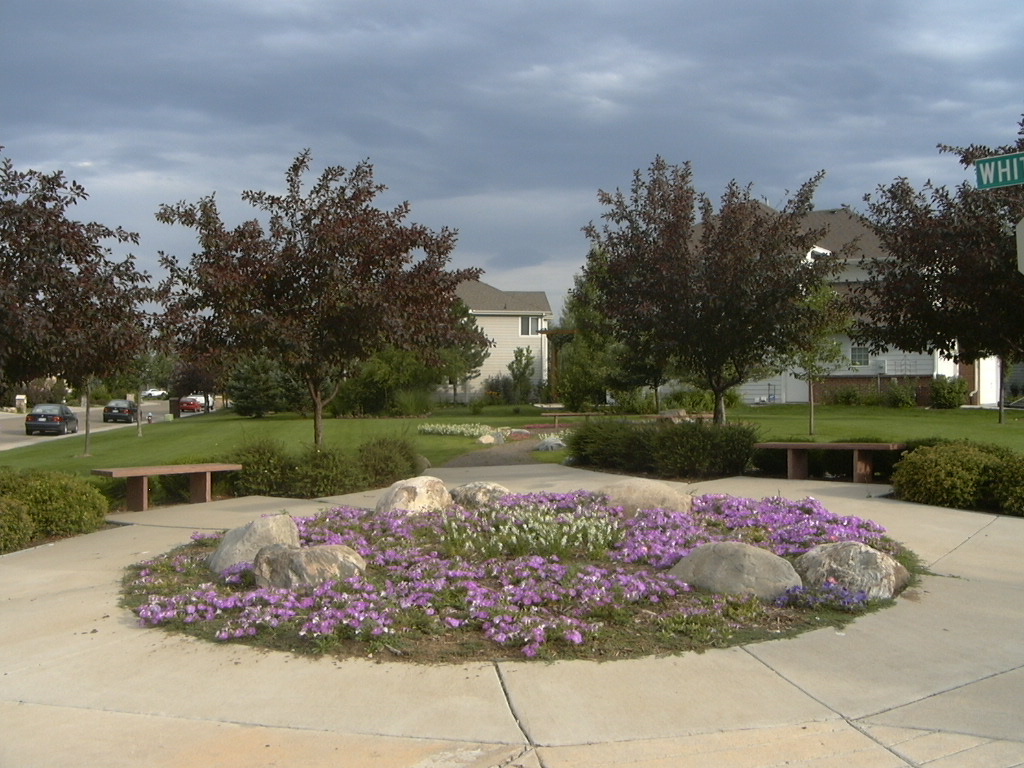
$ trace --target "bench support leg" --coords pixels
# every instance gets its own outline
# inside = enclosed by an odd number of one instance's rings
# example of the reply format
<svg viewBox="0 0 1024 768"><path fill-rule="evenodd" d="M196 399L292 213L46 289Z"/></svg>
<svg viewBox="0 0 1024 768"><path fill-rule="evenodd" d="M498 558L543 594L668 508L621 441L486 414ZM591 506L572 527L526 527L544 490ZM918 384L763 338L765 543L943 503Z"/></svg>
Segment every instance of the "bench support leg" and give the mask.
<svg viewBox="0 0 1024 768"><path fill-rule="evenodd" d="M191 503L205 503L211 501L212 496L211 489L211 472L197 472L189 475L190 491L190 499Z"/></svg>
<svg viewBox="0 0 1024 768"><path fill-rule="evenodd" d="M807 479L809 475L808 451L805 449L787 449L787 475L788 479Z"/></svg>
<svg viewBox="0 0 1024 768"><path fill-rule="evenodd" d="M873 481L873 452L868 450L863 450L855 449L853 452L853 480L857 483L869 483Z"/></svg>
<svg viewBox="0 0 1024 768"><path fill-rule="evenodd" d="M127 494L126 503L128 511L146 511L148 508L148 477L144 476L127 478Z"/></svg>

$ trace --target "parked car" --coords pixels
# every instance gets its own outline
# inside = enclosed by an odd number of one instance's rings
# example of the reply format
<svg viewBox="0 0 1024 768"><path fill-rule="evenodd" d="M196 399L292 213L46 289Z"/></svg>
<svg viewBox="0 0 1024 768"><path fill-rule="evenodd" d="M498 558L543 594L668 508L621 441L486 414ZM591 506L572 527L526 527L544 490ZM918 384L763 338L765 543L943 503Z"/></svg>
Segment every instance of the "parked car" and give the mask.
<svg viewBox="0 0 1024 768"><path fill-rule="evenodd" d="M122 421L130 423L136 422L138 418L138 407L133 401L117 399L109 401L103 409L102 422L117 422Z"/></svg>
<svg viewBox="0 0 1024 768"><path fill-rule="evenodd" d="M215 398L213 395L209 395L198 393L193 393L184 398L184 399L197 401L202 407L201 410L210 411L215 411Z"/></svg>
<svg viewBox="0 0 1024 768"><path fill-rule="evenodd" d="M41 404L35 406L29 414L27 414L25 423L26 435L31 435L36 432L40 433L65 434L78 432L79 426L78 418L68 406L63 404Z"/></svg>
<svg viewBox="0 0 1024 768"><path fill-rule="evenodd" d="M198 399L191 397L188 397L179 399L179 412L196 413L204 411L204 404Z"/></svg>
<svg viewBox="0 0 1024 768"><path fill-rule="evenodd" d="M142 392L142 398L153 399L166 399L168 396L168 391L161 389L148 389Z"/></svg>

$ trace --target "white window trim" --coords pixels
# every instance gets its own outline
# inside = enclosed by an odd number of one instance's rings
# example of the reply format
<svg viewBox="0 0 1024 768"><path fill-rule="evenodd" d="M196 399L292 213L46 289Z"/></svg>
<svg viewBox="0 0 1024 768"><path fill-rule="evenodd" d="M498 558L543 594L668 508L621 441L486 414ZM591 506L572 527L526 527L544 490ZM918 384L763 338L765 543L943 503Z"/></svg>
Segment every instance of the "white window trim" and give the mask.
<svg viewBox="0 0 1024 768"><path fill-rule="evenodd" d="M851 346L850 353L850 366L856 368L862 368L870 366L870 355L866 347L855 346ZM857 362L854 355L855 351L864 353L862 355L858 354L857 357L863 359L863 362Z"/></svg>

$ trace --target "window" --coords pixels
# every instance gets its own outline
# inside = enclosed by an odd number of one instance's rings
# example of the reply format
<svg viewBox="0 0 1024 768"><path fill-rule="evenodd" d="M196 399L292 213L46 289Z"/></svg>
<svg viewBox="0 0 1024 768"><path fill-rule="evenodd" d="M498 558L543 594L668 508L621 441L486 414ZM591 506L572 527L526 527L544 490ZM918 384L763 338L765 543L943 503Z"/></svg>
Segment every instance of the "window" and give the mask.
<svg viewBox="0 0 1024 768"><path fill-rule="evenodd" d="M869 365L869 353L867 347L851 347L850 356L851 365L855 367L863 367Z"/></svg>
<svg viewBox="0 0 1024 768"><path fill-rule="evenodd" d="M521 336L535 336L540 334L541 326L541 318L537 316L523 316L519 319L521 320L520 333Z"/></svg>

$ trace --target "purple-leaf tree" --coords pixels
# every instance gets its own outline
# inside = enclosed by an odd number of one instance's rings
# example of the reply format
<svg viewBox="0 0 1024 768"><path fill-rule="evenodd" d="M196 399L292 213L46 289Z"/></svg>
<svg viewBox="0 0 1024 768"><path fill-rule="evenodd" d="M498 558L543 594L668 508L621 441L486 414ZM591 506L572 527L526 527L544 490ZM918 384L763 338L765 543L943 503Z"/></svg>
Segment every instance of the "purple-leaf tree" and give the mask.
<svg viewBox="0 0 1024 768"><path fill-rule="evenodd" d="M286 192L282 195L247 190L241 197L264 215L230 229L223 223L212 195L194 203L161 206L158 220L196 229L200 248L186 265L165 254L161 260L169 276L163 287L166 316L186 349L213 349L231 357L256 352L278 361L304 383L314 407L314 444L323 446L323 412L355 365L388 345L417 350L428 364L436 351L462 342L481 341L467 325L449 322L458 283L478 277L477 269L447 270L457 233L445 227L437 232L407 220L411 208L407 202L385 211L374 204L385 187L374 181L373 166L366 160L349 170L339 166L327 167L307 191L302 183L312 161L308 149L295 158L286 175Z"/></svg>
<svg viewBox="0 0 1024 768"><path fill-rule="evenodd" d="M867 276L854 297L859 316L854 335L876 352L891 348L920 352L937 352L951 359L966 362L993 355L1008 363L1024 361L1024 276L1018 271L1014 226L1024 215L1024 185L982 190L967 181L952 189L927 183L918 191L903 177L867 196L867 218L887 253L866 263ZM1024 151L1024 118L1015 144L996 148L976 145L965 147L940 146L941 152L954 154L966 169L983 157Z"/></svg>
<svg viewBox="0 0 1024 768"><path fill-rule="evenodd" d="M137 244L137 234L93 222L85 223L69 218L70 208L88 197L84 188L59 172L17 171L9 158L0 158L0 379L17 383L44 376L58 376L81 388L93 378L120 374L148 344L151 316L141 308L153 295L147 273L138 271L131 255L117 262L104 243ZM88 453L88 417L86 449Z"/></svg>
<svg viewBox="0 0 1024 768"><path fill-rule="evenodd" d="M715 423L725 422L725 394L731 387L784 367L820 319L807 299L836 272L837 256L826 252L812 259L808 254L824 233L807 227L803 221L812 208L812 197L823 173L811 178L777 211L752 198L751 188L730 182L717 205L707 196L694 190L690 164L670 165L658 156L645 174L637 170L629 193L599 191L598 200L606 208L603 225L590 224L583 229L593 245L583 278L594 282L602 313L610 320L613 336L625 345L638 344L650 352L645 359L672 364L690 381L715 393Z"/></svg>

